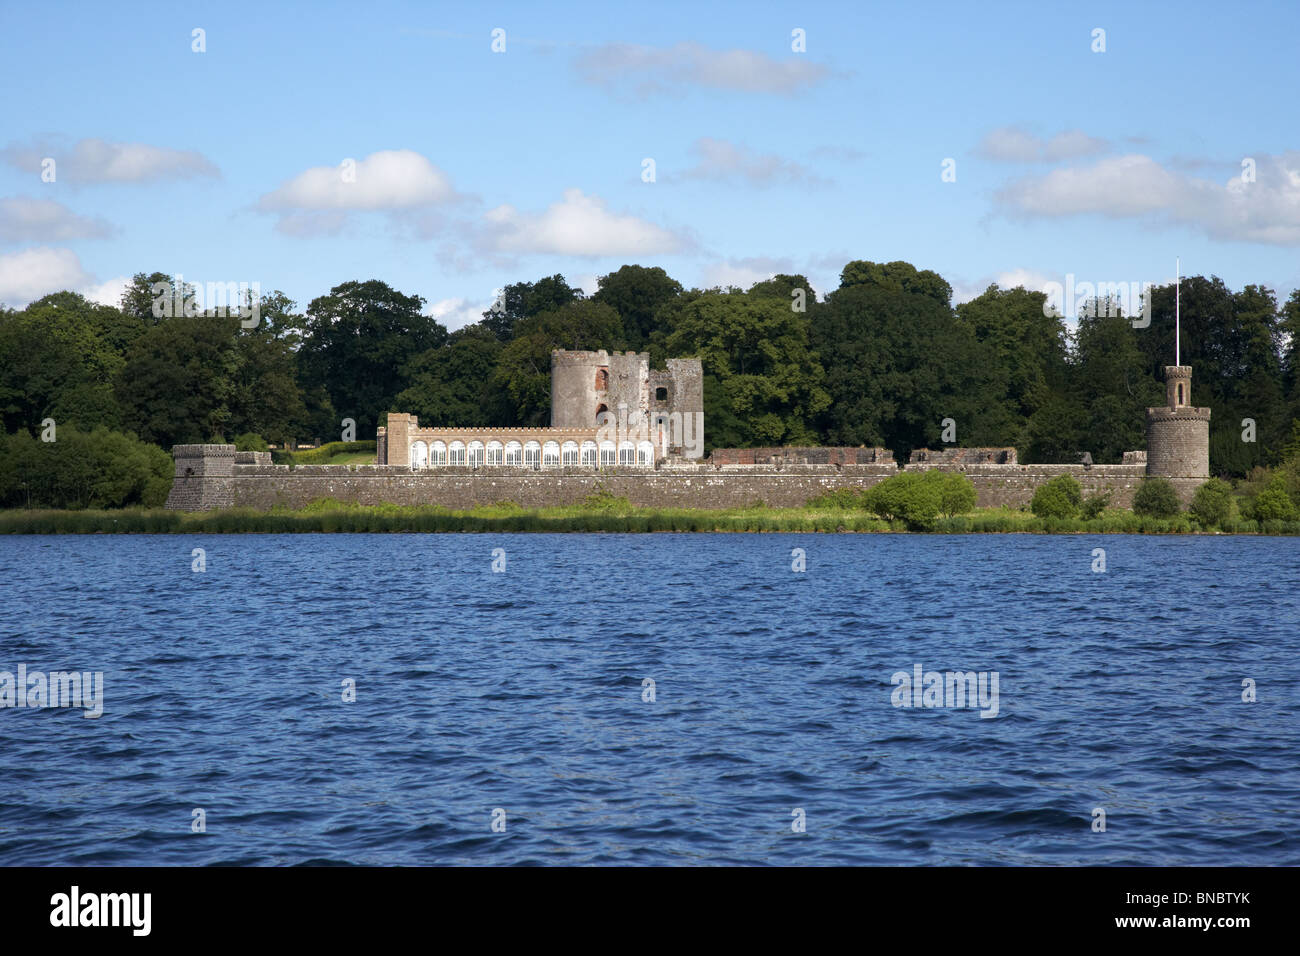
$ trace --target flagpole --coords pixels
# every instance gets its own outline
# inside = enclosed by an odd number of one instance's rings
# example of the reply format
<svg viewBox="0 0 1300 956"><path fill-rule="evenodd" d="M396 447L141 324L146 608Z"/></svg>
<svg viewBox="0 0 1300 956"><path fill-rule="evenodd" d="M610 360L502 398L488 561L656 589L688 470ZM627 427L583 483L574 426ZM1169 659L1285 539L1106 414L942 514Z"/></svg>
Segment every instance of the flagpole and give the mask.
<svg viewBox="0 0 1300 956"><path fill-rule="evenodd" d="M1176 366L1181 365L1180 358L1180 283L1181 276L1180 265L1180 257L1176 257L1176 320L1175 343L1176 354L1175 361Z"/></svg>

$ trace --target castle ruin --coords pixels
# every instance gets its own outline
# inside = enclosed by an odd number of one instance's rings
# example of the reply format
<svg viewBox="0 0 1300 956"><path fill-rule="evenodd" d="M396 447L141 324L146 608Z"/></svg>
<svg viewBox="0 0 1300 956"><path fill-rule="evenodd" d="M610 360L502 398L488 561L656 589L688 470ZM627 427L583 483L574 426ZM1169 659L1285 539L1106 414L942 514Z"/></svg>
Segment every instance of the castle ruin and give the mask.
<svg viewBox="0 0 1300 956"><path fill-rule="evenodd" d="M1183 365L1166 366L1166 406L1147 409L1147 450L1126 452L1119 465L1018 463L1015 448L916 449L902 467L888 449L807 447L717 449L704 461L702 372L699 359L671 359L663 371L650 370L647 353L553 352L551 427L541 428L424 428L413 415L390 413L387 426L377 429L377 465L272 465L268 453L236 452L233 445L175 445L175 476L167 508L184 509L300 507L325 497L361 504L428 504L460 509L510 500L524 507L576 504L597 491L625 497L636 506L719 508L750 506L758 502L775 507L792 507L839 488L866 488L904 470L944 470L964 473L976 488L978 506L1025 507L1041 484L1061 474L1074 475L1086 494L1111 493L1113 504L1126 508L1144 477L1170 479L1185 503L1209 475L1209 409L1191 406L1191 368Z"/></svg>
<svg viewBox="0 0 1300 956"><path fill-rule="evenodd" d="M648 353L553 350L551 357L551 427L468 428L420 427L415 415L391 412L377 433L377 464L408 465L415 470L448 467L654 467L656 463L672 456L695 458L703 456L703 408L702 367L699 359L668 359L664 370L651 370Z"/></svg>

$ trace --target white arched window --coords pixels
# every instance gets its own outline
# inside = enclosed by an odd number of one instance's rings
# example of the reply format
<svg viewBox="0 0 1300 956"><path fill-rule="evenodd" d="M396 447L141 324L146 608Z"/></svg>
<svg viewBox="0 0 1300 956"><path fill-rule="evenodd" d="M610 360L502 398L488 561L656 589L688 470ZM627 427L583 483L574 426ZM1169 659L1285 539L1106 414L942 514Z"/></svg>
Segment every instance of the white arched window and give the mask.
<svg viewBox="0 0 1300 956"><path fill-rule="evenodd" d="M563 444L561 450L561 463L566 466L577 465L579 462L579 447L576 442L568 441Z"/></svg>
<svg viewBox="0 0 1300 956"><path fill-rule="evenodd" d="M522 465L522 445L516 441L509 441L505 447L505 464L508 466L518 466Z"/></svg>
<svg viewBox="0 0 1300 956"><path fill-rule="evenodd" d="M468 446L468 464L472 467L481 467L484 462L484 447L482 442L478 441L471 441Z"/></svg>
<svg viewBox="0 0 1300 956"><path fill-rule="evenodd" d="M425 442L421 441L416 441L411 445L410 452L410 467L414 469L422 469L428 467L428 448Z"/></svg>
<svg viewBox="0 0 1300 956"><path fill-rule="evenodd" d="M590 466L594 467L597 463L597 447L594 441L584 441L581 446L581 451L580 464L584 466Z"/></svg>
<svg viewBox="0 0 1300 956"><path fill-rule="evenodd" d="M447 462L447 452L446 445L440 441L434 441L430 447L430 466L445 466Z"/></svg>
<svg viewBox="0 0 1300 956"><path fill-rule="evenodd" d="M541 445L533 440L525 444L524 449L524 463L525 467L534 468L540 467L541 455Z"/></svg>
<svg viewBox="0 0 1300 956"><path fill-rule="evenodd" d="M553 441L549 441L543 446L542 458L542 462L545 467L555 467L560 465L560 448L559 444Z"/></svg>
<svg viewBox="0 0 1300 956"><path fill-rule="evenodd" d="M618 451L618 461L620 465L631 465L635 464L635 449L633 445L630 441L624 441L619 444Z"/></svg>
<svg viewBox="0 0 1300 956"><path fill-rule="evenodd" d="M490 466L498 466L502 464L502 456L503 448L501 442L495 441L489 441L486 447L486 463Z"/></svg>
<svg viewBox="0 0 1300 956"><path fill-rule="evenodd" d="M599 451L600 453L600 465L603 466L616 464L616 449L613 442L606 441L601 443Z"/></svg>
<svg viewBox="0 0 1300 956"><path fill-rule="evenodd" d="M464 444L458 441L454 441L449 447L449 464L453 466L462 466L466 464L466 452Z"/></svg>
<svg viewBox="0 0 1300 956"><path fill-rule="evenodd" d="M642 440L637 447L637 464L643 466L649 466L654 464L654 447L651 442Z"/></svg>

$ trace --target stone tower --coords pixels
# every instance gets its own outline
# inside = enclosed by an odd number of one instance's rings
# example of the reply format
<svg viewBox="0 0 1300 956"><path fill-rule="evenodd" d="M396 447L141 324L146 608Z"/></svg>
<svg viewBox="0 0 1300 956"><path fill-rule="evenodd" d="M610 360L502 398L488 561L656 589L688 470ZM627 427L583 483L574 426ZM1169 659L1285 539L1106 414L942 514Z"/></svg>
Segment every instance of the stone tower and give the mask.
<svg viewBox="0 0 1300 956"><path fill-rule="evenodd" d="M1185 502L1189 500L1195 489L1209 477L1209 432L1210 408L1191 406L1191 367L1182 365L1165 366L1166 406L1147 409L1147 476L1169 478Z"/></svg>
<svg viewBox="0 0 1300 956"><path fill-rule="evenodd" d="M663 370L651 370L648 352L552 351L551 428L594 428L602 423L601 415L608 412L613 422L642 422L649 430L654 444L667 454L702 454L703 416L702 364L698 358L668 359Z"/></svg>
<svg viewBox="0 0 1300 956"><path fill-rule="evenodd" d="M551 358L551 428L595 428L598 423L597 416L605 411L617 415L620 405L625 406L625 413L648 411L649 353L553 350Z"/></svg>
<svg viewBox="0 0 1300 956"><path fill-rule="evenodd" d="M232 444L185 444L172 446L175 468L173 483L165 507L171 510L197 511L231 507L233 503L233 469L236 462L236 447Z"/></svg>

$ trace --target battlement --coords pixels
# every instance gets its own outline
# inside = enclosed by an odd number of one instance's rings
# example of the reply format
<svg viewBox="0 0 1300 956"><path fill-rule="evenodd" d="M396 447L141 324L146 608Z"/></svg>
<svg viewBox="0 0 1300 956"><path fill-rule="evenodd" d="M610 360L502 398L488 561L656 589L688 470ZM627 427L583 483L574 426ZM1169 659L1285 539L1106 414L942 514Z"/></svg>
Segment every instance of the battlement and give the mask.
<svg viewBox="0 0 1300 956"><path fill-rule="evenodd" d="M1013 447L952 447L938 450L932 450L927 448L915 449L910 453L908 464L982 464L1017 465L1017 450Z"/></svg>
<svg viewBox="0 0 1300 956"><path fill-rule="evenodd" d="M709 463L718 468L738 465L747 466L766 464L795 465L816 465L894 464L894 454L888 449L876 447L782 446L758 448L719 448L713 450Z"/></svg>
<svg viewBox="0 0 1300 956"><path fill-rule="evenodd" d="M563 367L591 367L608 366L611 362L611 358L632 358L649 364L649 353L630 350L625 352L615 351L611 353L606 350L572 350L556 349L551 352L552 368Z"/></svg>

